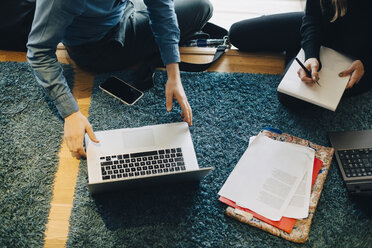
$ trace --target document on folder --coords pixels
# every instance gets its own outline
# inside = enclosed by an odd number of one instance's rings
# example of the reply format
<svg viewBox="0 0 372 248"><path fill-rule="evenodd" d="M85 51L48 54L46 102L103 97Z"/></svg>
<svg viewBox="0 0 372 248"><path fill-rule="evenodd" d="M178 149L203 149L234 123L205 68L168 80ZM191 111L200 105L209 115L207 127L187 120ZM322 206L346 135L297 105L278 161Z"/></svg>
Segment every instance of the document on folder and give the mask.
<svg viewBox="0 0 372 248"><path fill-rule="evenodd" d="M308 217L308 213L310 201L310 196L311 192L313 167L312 165L311 167L307 169L303 178L300 183L300 184L295 193L283 215L285 217L299 219ZM256 137L257 136L254 136L250 137L250 145Z"/></svg>
<svg viewBox="0 0 372 248"><path fill-rule="evenodd" d="M312 173L313 168L311 166L306 172L297 189L286 210L284 211L283 216L297 219L306 218L308 215L310 200L311 189Z"/></svg>
<svg viewBox="0 0 372 248"><path fill-rule="evenodd" d="M290 215L298 215L299 213L292 212L288 207L299 188L300 183L304 180L306 174L310 174L310 181L312 173L309 169L313 166L315 152L313 149L299 145L273 140L263 135L258 135L249 146L228 178L218 194L234 202L241 207L247 208L271 220L277 221L281 219L284 214L289 214L285 211L291 211Z"/></svg>
<svg viewBox="0 0 372 248"><path fill-rule="evenodd" d="M302 82L296 73L300 69L300 65L294 61L290 66L280 83L277 89L278 91L291 96L308 102L330 110L335 111L344 92L350 77L339 77L338 74L342 71L348 68L351 64L352 60L346 56L330 48L324 47L322 46L320 50L320 59L322 64L322 68L319 72L319 85L316 84L309 86ZM305 55L303 50L301 49L297 56L300 61L304 62Z"/></svg>

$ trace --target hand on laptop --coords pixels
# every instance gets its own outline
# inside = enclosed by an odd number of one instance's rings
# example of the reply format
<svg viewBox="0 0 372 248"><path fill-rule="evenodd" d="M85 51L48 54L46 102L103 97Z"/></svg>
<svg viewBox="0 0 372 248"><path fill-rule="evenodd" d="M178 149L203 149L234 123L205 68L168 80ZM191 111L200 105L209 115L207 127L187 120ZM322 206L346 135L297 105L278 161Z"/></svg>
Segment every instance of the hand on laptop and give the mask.
<svg viewBox="0 0 372 248"><path fill-rule="evenodd" d="M184 118L183 121L187 122L190 127L192 124L192 111L187 99L186 95L181 82L178 64L177 63L173 63L166 66L168 79L166 85L165 91L166 99L166 103L167 111L171 111L173 106L173 99L176 99L180 105L182 110L181 116Z"/></svg>
<svg viewBox="0 0 372 248"><path fill-rule="evenodd" d="M80 156L86 157L86 153L84 148L83 143L85 132L87 133L89 137L93 142L97 143L99 142L96 137L94 133L91 125L85 116L79 111L78 111L66 117L65 116L64 133L64 138L69 149L71 153L77 154Z"/></svg>

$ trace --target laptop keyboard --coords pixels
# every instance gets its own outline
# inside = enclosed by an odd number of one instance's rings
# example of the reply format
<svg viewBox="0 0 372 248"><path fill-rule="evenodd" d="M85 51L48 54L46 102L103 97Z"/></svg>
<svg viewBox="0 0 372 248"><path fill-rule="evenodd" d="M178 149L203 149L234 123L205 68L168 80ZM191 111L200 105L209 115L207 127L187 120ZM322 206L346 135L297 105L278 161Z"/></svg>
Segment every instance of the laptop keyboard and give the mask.
<svg viewBox="0 0 372 248"><path fill-rule="evenodd" d="M168 173L172 173L186 170L183 157L182 150L181 148L176 148L172 149L167 149L125 154L120 154L100 157L101 171L103 180L115 179L130 178L141 176L163 174Z"/></svg>
<svg viewBox="0 0 372 248"><path fill-rule="evenodd" d="M372 176L372 148L369 148L365 149L360 149L342 150L338 150L337 152L342 164L346 177L355 177Z"/></svg>

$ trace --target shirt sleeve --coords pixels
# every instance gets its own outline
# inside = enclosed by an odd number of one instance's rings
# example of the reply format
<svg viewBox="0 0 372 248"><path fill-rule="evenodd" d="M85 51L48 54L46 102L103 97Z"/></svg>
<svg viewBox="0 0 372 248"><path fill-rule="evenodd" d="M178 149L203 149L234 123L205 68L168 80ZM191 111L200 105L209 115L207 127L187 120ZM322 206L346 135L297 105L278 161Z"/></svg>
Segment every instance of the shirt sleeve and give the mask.
<svg viewBox="0 0 372 248"><path fill-rule="evenodd" d="M37 0L35 14L27 45L28 50L27 55L27 59L33 70L37 81L45 90L50 99L53 101L62 119L75 112L79 109L77 104L71 93L63 74L63 70L57 59L56 52L56 47L63 37L66 27L71 24L73 18L81 13L83 1L75 1L71 4L69 0Z"/></svg>
<svg viewBox="0 0 372 248"><path fill-rule="evenodd" d="M178 45L180 37L180 32L175 12L173 0L143 0L148 9L150 20L150 25L154 35L156 41L164 64L167 65L176 62L180 62L180 57Z"/></svg>
<svg viewBox="0 0 372 248"><path fill-rule="evenodd" d="M305 59L313 58L317 58L319 61L319 53L321 44L322 26L322 13L320 4L320 0L307 0L305 9L305 13L300 31L301 31L301 45L304 50L305 54Z"/></svg>

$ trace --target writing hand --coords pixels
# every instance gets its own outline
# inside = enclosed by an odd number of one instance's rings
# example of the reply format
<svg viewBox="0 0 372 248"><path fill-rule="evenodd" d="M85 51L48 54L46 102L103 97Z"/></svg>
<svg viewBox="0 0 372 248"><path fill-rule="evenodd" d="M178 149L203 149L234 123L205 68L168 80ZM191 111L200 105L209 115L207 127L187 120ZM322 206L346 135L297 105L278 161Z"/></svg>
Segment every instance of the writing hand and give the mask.
<svg viewBox="0 0 372 248"><path fill-rule="evenodd" d="M300 68L297 73L302 82L303 82L309 86L311 86L319 80L318 70L319 68L319 61L315 58L310 58L305 61L304 65L311 73L311 77L309 77L303 68Z"/></svg>

